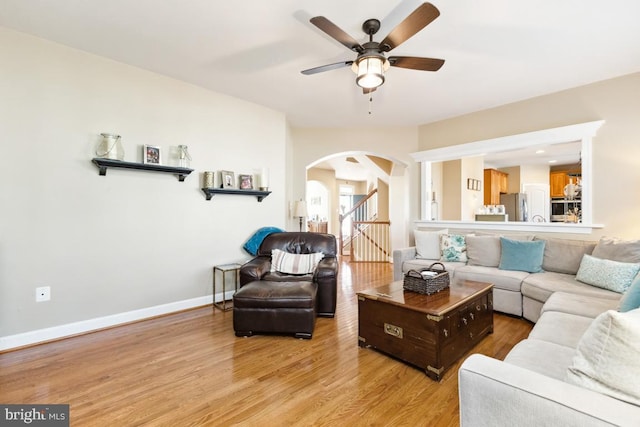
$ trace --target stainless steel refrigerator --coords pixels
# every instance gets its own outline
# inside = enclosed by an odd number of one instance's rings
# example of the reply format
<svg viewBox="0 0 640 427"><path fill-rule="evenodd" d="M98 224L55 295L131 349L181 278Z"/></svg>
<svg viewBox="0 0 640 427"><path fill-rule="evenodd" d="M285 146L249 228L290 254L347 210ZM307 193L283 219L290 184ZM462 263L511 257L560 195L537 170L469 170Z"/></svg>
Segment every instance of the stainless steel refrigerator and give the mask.
<svg viewBox="0 0 640 427"><path fill-rule="evenodd" d="M508 221L528 221L527 207L527 203L526 194L522 193L511 193L509 194L500 194L500 200L501 204L505 206L505 213L508 214Z"/></svg>

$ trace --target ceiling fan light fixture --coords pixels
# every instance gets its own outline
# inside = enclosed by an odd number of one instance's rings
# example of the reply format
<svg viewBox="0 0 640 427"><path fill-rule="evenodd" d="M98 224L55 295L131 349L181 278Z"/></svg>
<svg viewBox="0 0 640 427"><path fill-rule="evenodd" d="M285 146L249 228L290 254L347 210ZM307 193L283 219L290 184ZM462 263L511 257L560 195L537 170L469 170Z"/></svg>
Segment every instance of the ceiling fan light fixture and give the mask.
<svg viewBox="0 0 640 427"><path fill-rule="evenodd" d="M357 85L366 89L372 89L381 86L385 80L384 73L390 66L389 62L382 54L374 54L360 57L356 60L352 66L353 71L357 73L356 81Z"/></svg>

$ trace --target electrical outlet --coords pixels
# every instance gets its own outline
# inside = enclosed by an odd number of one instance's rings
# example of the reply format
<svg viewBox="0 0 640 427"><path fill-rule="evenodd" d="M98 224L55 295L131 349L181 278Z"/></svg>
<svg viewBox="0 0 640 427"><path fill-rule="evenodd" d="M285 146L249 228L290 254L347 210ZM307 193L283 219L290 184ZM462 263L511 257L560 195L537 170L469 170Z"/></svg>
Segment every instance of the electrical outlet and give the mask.
<svg viewBox="0 0 640 427"><path fill-rule="evenodd" d="M40 302L49 301L51 298L51 289L48 285L44 287L40 287L36 288L36 302Z"/></svg>

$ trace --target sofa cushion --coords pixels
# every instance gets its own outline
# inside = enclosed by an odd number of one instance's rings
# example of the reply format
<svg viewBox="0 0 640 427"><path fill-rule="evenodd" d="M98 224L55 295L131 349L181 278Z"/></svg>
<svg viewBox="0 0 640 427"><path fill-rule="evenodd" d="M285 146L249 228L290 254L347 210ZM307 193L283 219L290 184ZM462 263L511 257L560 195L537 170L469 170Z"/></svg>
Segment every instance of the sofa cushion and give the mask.
<svg viewBox="0 0 640 427"><path fill-rule="evenodd" d="M440 234L448 234L448 229L444 229L437 231L433 231L415 230L414 233L416 253L416 258L425 259L433 259L437 260L441 257L440 246Z"/></svg>
<svg viewBox="0 0 640 427"><path fill-rule="evenodd" d="M542 265L545 243L545 241L519 241L502 237L500 238L501 246L501 255L499 268L503 270L511 270L524 271L534 273L542 271Z"/></svg>
<svg viewBox="0 0 640 427"><path fill-rule="evenodd" d="M521 284L524 279L529 273L521 271L501 270L495 267L487 267L466 265L456 269L455 277L456 281L463 280L471 280L483 282L488 282L493 284L495 289L503 289L518 292L521 290Z"/></svg>
<svg viewBox="0 0 640 427"><path fill-rule="evenodd" d="M541 309L541 313L552 312L558 312L576 315L586 317L593 319L605 311L616 308L619 304L619 300L565 292L554 292L546 301Z"/></svg>
<svg viewBox="0 0 640 427"><path fill-rule="evenodd" d="M313 274L298 275L294 275L286 273L283 273L275 271L269 271L263 275L261 280L265 281L276 282L281 282L304 281L313 281L314 279Z"/></svg>
<svg viewBox="0 0 640 427"><path fill-rule="evenodd" d="M579 268L584 254L591 254L596 246L596 242L576 240L550 238L545 240L545 246L542 267L543 271L548 271L575 275Z"/></svg>
<svg viewBox="0 0 640 427"><path fill-rule="evenodd" d="M539 373L548 377L554 378L566 382L567 370L576 352L575 348L537 339L525 339L514 346L504 359L505 362Z"/></svg>
<svg viewBox="0 0 640 427"><path fill-rule="evenodd" d="M619 313L614 310L610 310L598 316L592 323L583 336L578 345L575 357L567 372L567 381L573 384L587 388L636 405L640 405L640 356L640 308L624 313Z"/></svg>
<svg viewBox="0 0 640 427"><path fill-rule="evenodd" d="M576 280L574 275L550 272L542 272L528 275L523 281L521 289L522 295L541 302L547 301L551 294L558 291L611 299L618 301L620 298L620 294L580 282Z"/></svg>
<svg viewBox="0 0 640 427"><path fill-rule="evenodd" d="M593 321L593 318L585 317L577 315L553 311L543 313L536 323L529 335L528 338L537 339L562 345L573 348L577 347L580 340L583 335Z"/></svg>
<svg viewBox="0 0 640 427"><path fill-rule="evenodd" d="M466 237L468 265L475 266L498 267L500 260L501 251L500 236L480 236L470 235Z"/></svg>
<svg viewBox="0 0 640 427"><path fill-rule="evenodd" d="M594 249L592 255L597 258L606 259L622 262L636 263L640 263L640 240L624 240L602 237Z"/></svg>
<svg viewBox="0 0 640 427"><path fill-rule="evenodd" d="M325 256L321 253L301 254L291 254L278 249L272 249L271 268L271 272L278 272L287 274L302 275L313 273L318 263Z"/></svg>
<svg viewBox="0 0 640 427"><path fill-rule="evenodd" d="M532 241L535 239L535 235L529 234L502 233L498 233L479 231L474 231L473 234L479 236L484 236L505 237L513 240Z"/></svg>
<svg viewBox="0 0 640 427"><path fill-rule="evenodd" d="M636 277L629 288L625 292L622 298L618 309L620 312L624 312L632 310L640 307L640 274L636 276Z"/></svg>
<svg viewBox="0 0 640 427"><path fill-rule="evenodd" d="M614 261L607 259L601 259L588 255L584 255L578 271L576 275L577 280L591 285L617 292L622 293L627 290L633 280L640 270L640 263L630 263Z"/></svg>
<svg viewBox="0 0 640 427"><path fill-rule="evenodd" d="M440 260L450 262L460 262L467 263L466 244L465 235L456 234L442 234L440 237Z"/></svg>

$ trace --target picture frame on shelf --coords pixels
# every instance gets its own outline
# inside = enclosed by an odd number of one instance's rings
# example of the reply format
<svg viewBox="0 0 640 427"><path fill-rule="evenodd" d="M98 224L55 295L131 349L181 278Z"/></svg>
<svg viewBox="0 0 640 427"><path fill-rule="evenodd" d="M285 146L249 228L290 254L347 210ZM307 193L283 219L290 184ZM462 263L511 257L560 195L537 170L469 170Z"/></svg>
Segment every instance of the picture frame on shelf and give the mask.
<svg viewBox="0 0 640 427"><path fill-rule="evenodd" d="M149 145L144 144L143 147L143 164L152 164L161 165L161 147L157 146Z"/></svg>
<svg viewBox="0 0 640 427"><path fill-rule="evenodd" d="M240 174L239 177L239 188L245 190L252 190L253 188L253 177L252 175Z"/></svg>
<svg viewBox="0 0 640 427"><path fill-rule="evenodd" d="M228 171L220 171L221 183L221 188L236 188L235 183L235 176L234 172Z"/></svg>

